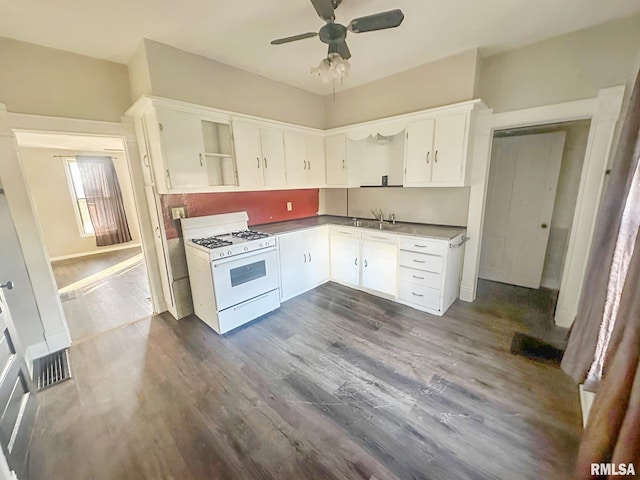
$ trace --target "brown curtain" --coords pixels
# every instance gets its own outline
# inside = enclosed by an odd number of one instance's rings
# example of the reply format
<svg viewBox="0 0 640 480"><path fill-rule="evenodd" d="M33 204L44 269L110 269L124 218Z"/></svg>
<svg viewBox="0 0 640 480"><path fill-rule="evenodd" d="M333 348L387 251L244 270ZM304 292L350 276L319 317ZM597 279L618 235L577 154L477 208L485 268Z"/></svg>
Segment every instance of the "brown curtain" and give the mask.
<svg viewBox="0 0 640 480"><path fill-rule="evenodd" d="M85 156L77 156L76 158L91 220L94 228L97 246L106 246L128 242L132 240L130 233L126 216L120 187L114 165L111 157Z"/></svg>
<svg viewBox="0 0 640 480"><path fill-rule="evenodd" d="M576 479L601 478L591 475L591 463L633 463L638 474L640 469L640 373L638 366L640 355L640 235L637 235L640 143L640 74L636 80L608 184L600 206L587 275L581 298L577 317L571 330L568 346L561 367L579 383L585 382L585 388L597 393L582 440L576 464Z"/></svg>

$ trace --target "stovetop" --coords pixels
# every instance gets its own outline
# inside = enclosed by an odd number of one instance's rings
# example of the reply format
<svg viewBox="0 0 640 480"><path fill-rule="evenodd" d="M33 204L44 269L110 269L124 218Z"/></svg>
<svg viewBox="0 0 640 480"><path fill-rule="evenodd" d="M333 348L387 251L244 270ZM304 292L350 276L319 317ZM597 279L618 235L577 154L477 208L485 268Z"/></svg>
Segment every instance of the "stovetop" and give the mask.
<svg viewBox="0 0 640 480"><path fill-rule="evenodd" d="M264 233L251 230L240 230L225 234L198 237L190 239L187 243L209 252L212 259L218 259L247 253L265 248L276 246L276 242L275 237L271 234Z"/></svg>

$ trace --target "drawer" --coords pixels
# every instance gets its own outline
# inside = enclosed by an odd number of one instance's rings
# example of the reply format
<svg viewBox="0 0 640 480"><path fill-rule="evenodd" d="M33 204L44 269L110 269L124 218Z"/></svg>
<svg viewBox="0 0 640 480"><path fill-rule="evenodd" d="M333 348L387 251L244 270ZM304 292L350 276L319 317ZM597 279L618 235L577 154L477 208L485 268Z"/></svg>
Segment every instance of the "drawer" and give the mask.
<svg viewBox="0 0 640 480"><path fill-rule="evenodd" d="M440 299L441 291L439 290L417 285L401 281L398 284L398 299L430 309L438 311L440 310Z"/></svg>
<svg viewBox="0 0 640 480"><path fill-rule="evenodd" d="M400 266L399 271L399 281L410 283L439 290L442 288L442 274L419 270Z"/></svg>
<svg viewBox="0 0 640 480"><path fill-rule="evenodd" d="M343 227L331 226L330 233L332 235L347 237L355 238L360 239L361 233L359 229L348 227Z"/></svg>
<svg viewBox="0 0 640 480"><path fill-rule="evenodd" d="M387 243L397 245L398 241L398 236L394 234L376 233L378 232L362 231L361 236L362 240L368 240Z"/></svg>
<svg viewBox="0 0 640 480"><path fill-rule="evenodd" d="M400 249L410 251L418 252L427 254L443 256L448 242L441 240L426 239L417 237L402 237L400 240Z"/></svg>
<svg viewBox="0 0 640 480"><path fill-rule="evenodd" d="M399 265L402 267L407 267L439 274L442 272L443 260L441 256L432 255L412 252L401 250L399 256Z"/></svg>

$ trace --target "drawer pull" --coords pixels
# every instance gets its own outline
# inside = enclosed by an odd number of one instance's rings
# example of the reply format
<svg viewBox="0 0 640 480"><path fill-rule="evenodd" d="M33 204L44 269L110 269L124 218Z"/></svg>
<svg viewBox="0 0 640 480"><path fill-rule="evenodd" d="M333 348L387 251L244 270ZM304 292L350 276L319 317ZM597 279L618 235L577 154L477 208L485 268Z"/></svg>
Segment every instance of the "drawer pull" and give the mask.
<svg viewBox="0 0 640 480"><path fill-rule="evenodd" d="M422 248L426 248L427 246L428 245L424 245L414 244L415 247Z"/></svg>
<svg viewBox="0 0 640 480"><path fill-rule="evenodd" d="M412 260L416 263L423 263L421 264L427 263L423 260L418 260L414 259Z"/></svg>
<svg viewBox="0 0 640 480"><path fill-rule="evenodd" d="M412 295L419 297L424 297L424 295L422 294L418 294L414 292L412 292Z"/></svg>
<svg viewBox="0 0 640 480"><path fill-rule="evenodd" d="M415 275L411 275L414 277L412 278L423 280L426 278L424 277L420 277Z"/></svg>

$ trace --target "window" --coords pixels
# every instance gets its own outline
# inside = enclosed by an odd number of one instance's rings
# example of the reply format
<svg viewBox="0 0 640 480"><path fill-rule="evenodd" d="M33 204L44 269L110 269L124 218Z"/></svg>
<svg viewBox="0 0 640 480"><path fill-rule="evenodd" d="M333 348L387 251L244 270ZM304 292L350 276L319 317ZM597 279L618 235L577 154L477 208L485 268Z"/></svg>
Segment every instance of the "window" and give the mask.
<svg viewBox="0 0 640 480"><path fill-rule="evenodd" d="M75 204L75 212L79 227L82 236L92 236L95 234L94 227L91 221L85 193L83 188L79 170L75 158L67 158L66 161L68 177L71 191Z"/></svg>

